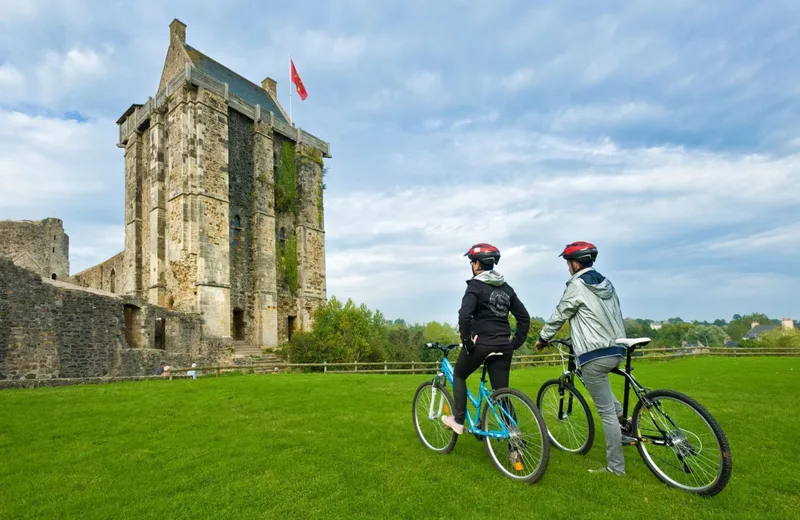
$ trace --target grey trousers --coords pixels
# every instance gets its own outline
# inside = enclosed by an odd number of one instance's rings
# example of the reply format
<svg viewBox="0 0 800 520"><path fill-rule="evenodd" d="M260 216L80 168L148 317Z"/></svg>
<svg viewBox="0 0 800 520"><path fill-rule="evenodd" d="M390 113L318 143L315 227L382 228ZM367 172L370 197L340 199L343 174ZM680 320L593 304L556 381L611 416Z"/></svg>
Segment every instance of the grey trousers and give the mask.
<svg viewBox="0 0 800 520"><path fill-rule="evenodd" d="M625 474L625 462L622 447L621 429L618 416L622 414L622 406L612 392L608 373L620 365L623 359L621 355L589 361L581 367L584 383L595 404L598 414L602 420L606 447L607 466L613 471L621 474Z"/></svg>

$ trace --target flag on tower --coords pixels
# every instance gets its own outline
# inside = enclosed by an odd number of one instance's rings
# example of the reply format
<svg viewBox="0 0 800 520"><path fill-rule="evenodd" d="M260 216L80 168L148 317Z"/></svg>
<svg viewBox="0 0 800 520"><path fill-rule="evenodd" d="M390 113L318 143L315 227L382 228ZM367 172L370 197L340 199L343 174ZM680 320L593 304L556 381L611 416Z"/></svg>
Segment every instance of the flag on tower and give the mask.
<svg viewBox="0 0 800 520"><path fill-rule="evenodd" d="M301 100L305 100L307 97L307 92L299 75L294 64L292 59L290 57L291 71L291 78L292 82L295 86L298 94Z"/></svg>

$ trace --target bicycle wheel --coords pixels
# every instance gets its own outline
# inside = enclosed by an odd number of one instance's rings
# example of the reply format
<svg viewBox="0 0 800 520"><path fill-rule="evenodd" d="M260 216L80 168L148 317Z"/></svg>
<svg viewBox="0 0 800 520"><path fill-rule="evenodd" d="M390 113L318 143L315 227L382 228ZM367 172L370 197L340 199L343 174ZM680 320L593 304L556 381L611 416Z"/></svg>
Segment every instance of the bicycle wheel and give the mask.
<svg viewBox="0 0 800 520"><path fill-rule="evenodd" d="M493 412L487 403L483 407L480 424L483 430L492 433L501 433L504 424L510 435L499 438L488 435L483 439L489 457L500 472L512 479L534 483L541 479L547 468L550 456L550 443L545 423L538 409L527 395L517 389L503 388L494 391L489 398L495 407Z"/></svg>
<svg viewBox="0 0 800 520"><path fill-rule="evenodd" d="M418 387L413 398L412 411L414 426L418 437L423 446L442 454L448 453L455 447L458 435L441 421L442 416L452 414L454 402L447 389L440 384L433 381L426 381Z"/></svg>
<svg viewBox="0 0 800 520"><path fill-rule="evenodd" d="M660 389L649 392L645 397L652 405L646 406L640 400L633 410L632 429L641 440L637 446L640 455L653 474L667 485L703 496L714 496L728 484L732 469L732 459L728 441L719 424L704 407L688 396L676 391Z"/></svg>
<svg viewBox="0 0 800 520"><path fill-rule="evenodd" d="M585 399L572 384L568 383L561 384L558 379L552 379L545 382L539 390L536 403L547 425L548 434L551 441L558 449L582 455L587 453L592 447L595 433L593 418L589 407Z"/></svg>

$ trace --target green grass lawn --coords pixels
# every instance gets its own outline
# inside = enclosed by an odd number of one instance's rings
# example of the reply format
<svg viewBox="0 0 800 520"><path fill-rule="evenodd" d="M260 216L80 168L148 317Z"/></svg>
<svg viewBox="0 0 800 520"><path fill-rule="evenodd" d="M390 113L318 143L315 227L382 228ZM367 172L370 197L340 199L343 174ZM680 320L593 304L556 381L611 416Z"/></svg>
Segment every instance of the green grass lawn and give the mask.
<svg viewBox="0 0 800 520"><path fill-rule="evenodd" d="M696 358L664 362L640 361L634 374L646 385L680 390L702 402L721 423L731 443L734 465L731 481L721 494L707 500L664 486L648 471L633 446L625 449L628 477L589 474L586 469L604 465L604 442L598 418L595 445L585 457L552 450L549 468L541 482L530 486L504 478L490 462L481 443L465 434L450 455L437 455L421 447L411 421L411 399L418 384L430 376L299 374L241 376L0 391L0 518L352 518L495 518L500 519L605 518L797 518L800 487L797 436L800 358ZM559 373L559 367L513 370L510 383L534 397L541 383ZM478 372L469 381L476 387Z"/></svg>

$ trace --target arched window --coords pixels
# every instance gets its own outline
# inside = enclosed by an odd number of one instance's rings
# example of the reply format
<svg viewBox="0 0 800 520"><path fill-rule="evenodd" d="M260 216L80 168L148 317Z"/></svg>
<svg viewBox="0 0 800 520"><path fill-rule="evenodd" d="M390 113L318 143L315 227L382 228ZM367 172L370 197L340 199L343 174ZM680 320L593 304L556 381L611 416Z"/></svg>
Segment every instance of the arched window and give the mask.
<svg viewBox="0 0 800 520"><path fill-rule="evenodd" d="M112 268L110 275L110 292L114 293L115 291L115 270Z"/></svg>
<svg viewBox="0 0 800 520"><path fill-rule="evenodd" d="M283 256L285 255L286 241L286 237L285 228L281 227L278 234L279 246L280 255Z"/></svg>
<svg viewBox="0 0 800 520"><path fill-rule="evenodd" d="M58 279L57 278L56 274L54 273L52 273L51 278L54 280Z"/></svg>
<svg viewBox="0 0 800 520"><path fill-rule="evenodd" d="M235 247L241 247L242 243L242 231L241 220L239 216L235 214L233 221L233 239Z"/></svg>

